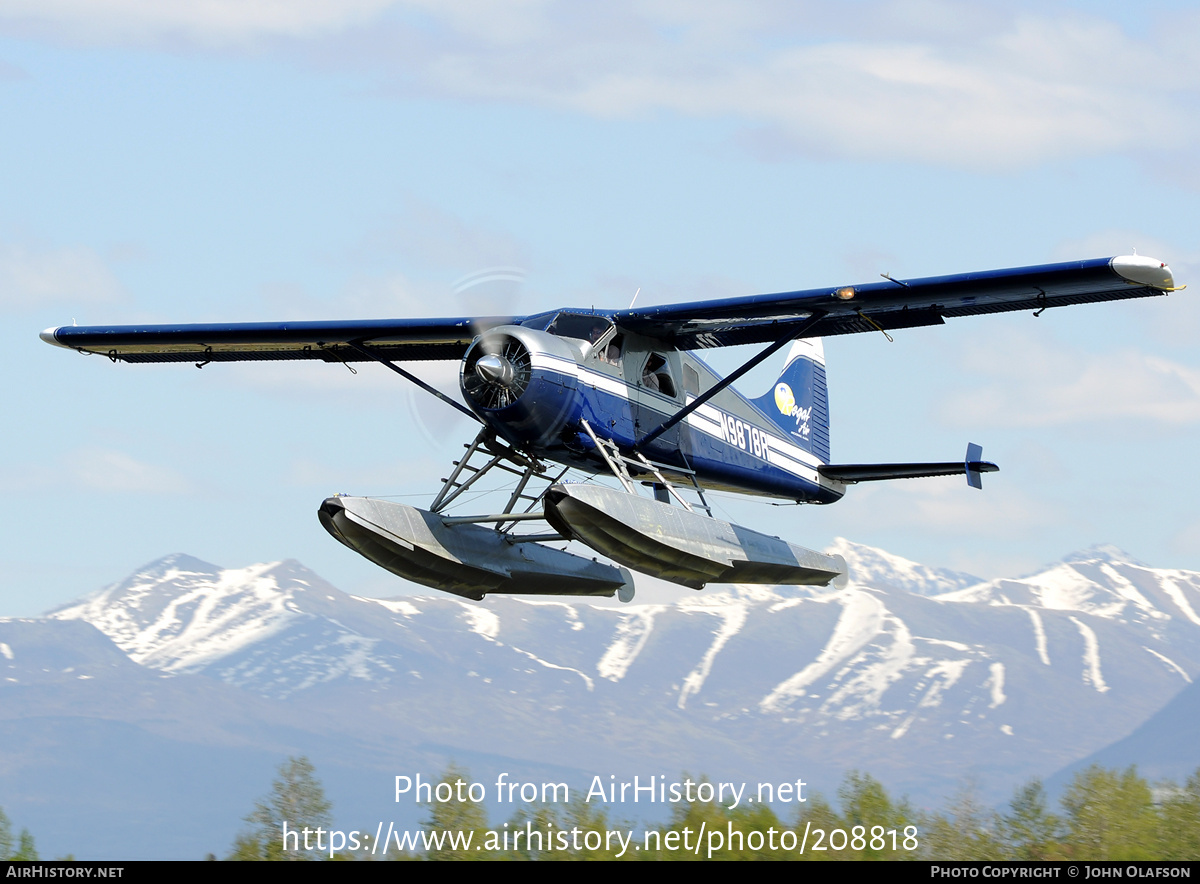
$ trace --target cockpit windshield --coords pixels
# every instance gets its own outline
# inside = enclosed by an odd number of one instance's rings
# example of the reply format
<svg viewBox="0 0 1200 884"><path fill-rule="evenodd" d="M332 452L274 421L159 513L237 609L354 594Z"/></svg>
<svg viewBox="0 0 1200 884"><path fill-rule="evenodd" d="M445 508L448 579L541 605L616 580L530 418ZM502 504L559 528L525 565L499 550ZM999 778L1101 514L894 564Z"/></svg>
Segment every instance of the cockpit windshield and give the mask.
<svg viewBox="0 0 1200 884"><path fill-rule="evenodd" d="M611 321L602 316L560 312L546 329L549 333L562 337L567 337L581 340L590 344L594 344L602 338L614 325Z"/></svg>

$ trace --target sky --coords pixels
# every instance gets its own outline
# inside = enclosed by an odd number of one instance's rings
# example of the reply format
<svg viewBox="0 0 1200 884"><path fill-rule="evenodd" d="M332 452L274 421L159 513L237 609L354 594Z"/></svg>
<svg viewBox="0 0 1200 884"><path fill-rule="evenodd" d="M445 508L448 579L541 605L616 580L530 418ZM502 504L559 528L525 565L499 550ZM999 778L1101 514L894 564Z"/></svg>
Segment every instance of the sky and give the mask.
<svg viewBox="0 0 1200 884"><path fill-rule="evenodd" d="M1165 260L1188 290L1153 299L948 321L943 327L826 340L835 462L954 460L974 441L1001 467L978 493L957 478L857 485L834 507L792 507L721 497L719 515L819 550L841 535L921 562L989 577L1025 574L1080 548L1111 542L1155 567L1200 569L1200 224L1200 15L1190 3L785 2L611 3L361 0L0 0L0 289L4 507L0 616L35 616L178 551L230 568L294 557L348 592L381 596L417 590L332 541L315 518L319 502L334 492L387 496L426 507L472 426L379 366L280 365L122 366L44 345L37 332L54 325L521 314L563 306L641 305L827 286L1136 253ZM422 376L453 390L456 365L418 365ZM724 351L710 361L728 371L750 354ZM775 376L760 370L742 389L757 396Z"/></svg>

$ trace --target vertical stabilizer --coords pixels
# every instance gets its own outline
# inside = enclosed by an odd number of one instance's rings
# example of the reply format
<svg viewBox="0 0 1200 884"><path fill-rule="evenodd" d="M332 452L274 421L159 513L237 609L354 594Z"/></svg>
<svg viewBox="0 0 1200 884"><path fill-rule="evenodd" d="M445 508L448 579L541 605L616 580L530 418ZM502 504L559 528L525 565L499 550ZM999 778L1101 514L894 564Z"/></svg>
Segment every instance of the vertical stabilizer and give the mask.
<svg viewBox="0 0 1200 884"><path fill-rule="evenodd" d="M829 418L823 346L820 338L795 340L787 354L782 372L771 390L752 402L782 430L790 441L811 453L825 464L830 460Z"/></svg>

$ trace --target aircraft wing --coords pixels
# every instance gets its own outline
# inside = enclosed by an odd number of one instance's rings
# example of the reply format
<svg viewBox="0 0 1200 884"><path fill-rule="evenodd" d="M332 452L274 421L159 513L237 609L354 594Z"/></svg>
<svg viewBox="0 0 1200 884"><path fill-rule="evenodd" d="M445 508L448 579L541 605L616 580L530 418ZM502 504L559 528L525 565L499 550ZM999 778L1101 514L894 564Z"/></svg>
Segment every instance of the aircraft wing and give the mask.
<svg viewBox="0 0 1200 884"><path fill-rule="evenodd" d="M1167 264L1142 256L1117 257L908 280L889 279L868 284L686 303L613 312L610 317L622 327L663 341L679 349L696 349L778 341L793 330L799 331L819 313L817 321L802 331L805 338L944 324L945 318L998 312L1041 309L1083 303L1161 295L1177 289Z"/></svg>
<svg viewBox="0 0 1200 884"><path fill-rule="evenodd" d="M211 362L312 359L334 362L366 361L376 356L399 361L460 359L475 336L483 330L512 321L506 317L470 318L211 324L146 325L78 327L72 326L48 329L40 334L45 342L87 353L98 353L124 362ZM369 348L368 354L355 347Z"/></svg>
<svg viewBox="0 0 1200 884"><path fill-rule="evenodd" d="M946 317L1020 310L1036 310L1073 304L1159 295L1176 289L1169 267L1160 261L1140 256L1120 257L910 280L888 280L869 284L687 303L606 313L619 325L684 350L778 341L802 332L804 338L942 324ZM460 359L474 337L485 329L522 319L508 317L460 318L61 327L42 331L41 338L49 343L126 362L207 362L308 359L349 363L377 358L401 361Z"/></svg>

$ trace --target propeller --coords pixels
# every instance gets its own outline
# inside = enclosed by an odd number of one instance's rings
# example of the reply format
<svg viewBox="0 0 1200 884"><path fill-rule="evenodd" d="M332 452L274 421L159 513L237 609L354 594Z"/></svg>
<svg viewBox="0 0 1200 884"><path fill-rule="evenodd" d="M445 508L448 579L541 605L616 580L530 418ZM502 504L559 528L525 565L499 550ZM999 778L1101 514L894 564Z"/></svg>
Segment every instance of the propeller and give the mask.
<svg viewBox="0 0 1200 884"><path fill-rule="evenodd" d="M480 407L491 410L503 409L517 400L528 387L531 374L531 359L528 349L516 338L506 334L485 334L474 349L467 355L463 373L463 386L467 395Z"/></svg>
<svg viewBox="0 0 1200 884"><path fill-rule="evenodd" d="M453 281L449 302L441 305L440 311L476 316L505 316L517 313L527 272L522 268L514 266L487 266ZM440 450L447 440L470 431L460 414L410 384L407 394L408 409L414 425L432 448ZM423 372L433 384L455 398L459 396L458 365L435 363L423 368ZM487 328L475 326L473 334L482 334Z"/></svg>

